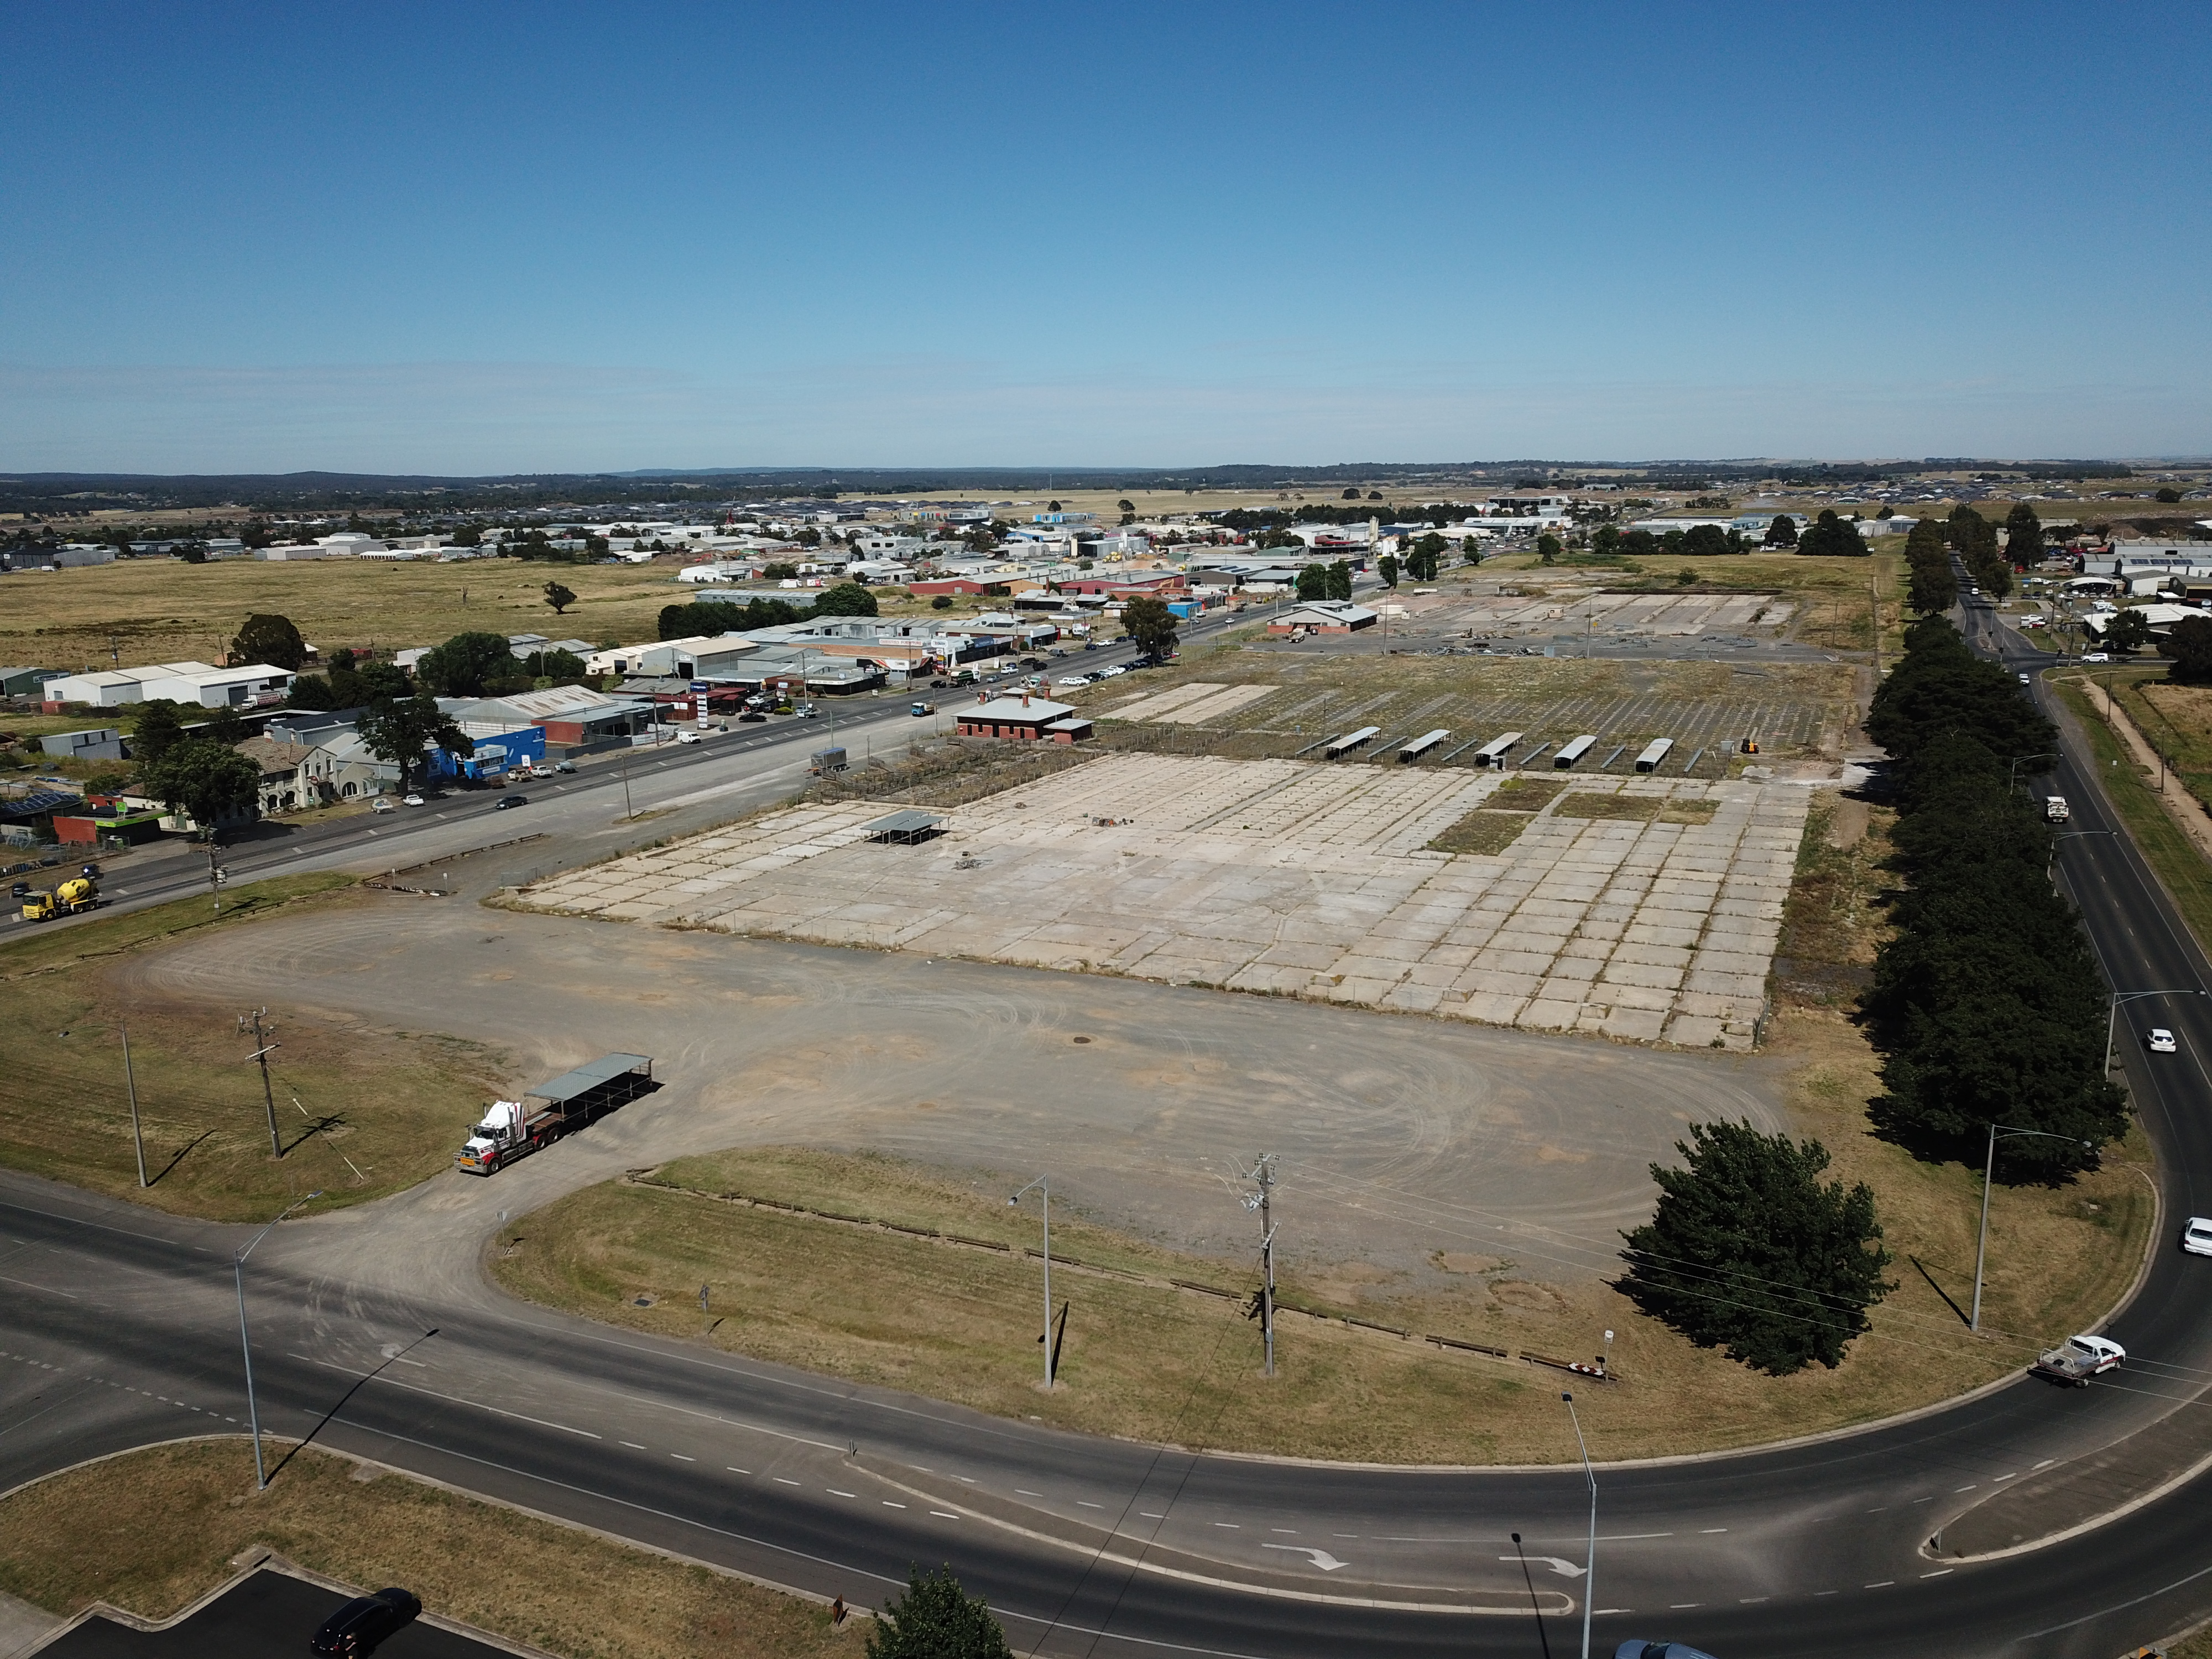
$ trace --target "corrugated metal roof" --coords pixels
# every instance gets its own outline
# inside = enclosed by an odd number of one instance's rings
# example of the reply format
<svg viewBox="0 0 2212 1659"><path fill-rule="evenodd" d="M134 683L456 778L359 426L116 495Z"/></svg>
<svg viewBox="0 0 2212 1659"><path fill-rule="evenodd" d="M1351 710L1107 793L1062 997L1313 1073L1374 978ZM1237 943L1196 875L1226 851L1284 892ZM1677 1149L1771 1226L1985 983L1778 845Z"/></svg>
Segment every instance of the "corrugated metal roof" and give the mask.
<svg viewBox="0 0 2212 1659"><path fill-rule="evenodd" d="M565 1102L600 1086L623 1073L651 1066L651 1057L637 1054L618 1053L607 1054L528 1091L530 1097L557 1103Z"/></svg>
<svg viewBox="0 0 2212 1659"><path fill-rule="evenodd" d="M871 838L911 838L933 828L944 822L943 815L915 810L902 810L866 824L863 830L864 835Z"/></svg>

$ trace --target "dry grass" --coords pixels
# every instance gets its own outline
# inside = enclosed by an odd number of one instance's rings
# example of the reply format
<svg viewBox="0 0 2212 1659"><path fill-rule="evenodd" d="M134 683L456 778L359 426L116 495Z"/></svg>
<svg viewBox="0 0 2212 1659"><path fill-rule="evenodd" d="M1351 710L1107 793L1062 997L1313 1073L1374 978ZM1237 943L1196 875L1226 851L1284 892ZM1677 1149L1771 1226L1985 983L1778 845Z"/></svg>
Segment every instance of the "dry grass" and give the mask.
<svg viewBox="0 0 2212 1659"><path fill-rule="evenodd" d="M409 1187L443 1166L495 1077L494 1058L474 1046L428 1034L374 1030L332 1014L271 1006L281 1046L271 1057L272 1091L285 1157L272 1158L258 1068L247 1062L254 1044L235 1029L240 1008L155 1002L122 983L126 958L185 933L246 927L283 908L406 902L350 889L350 877L312 874L254 884L226 895L220 921L206 899L191 899L18 937L0 950L8 1018L0 1023L0 1065L14 1085L0 1093L0 1164L179 1213L228 1220L264 1218L310 1191L325 1192L319 1208L355 1204ZM138 1187L121 1042L127 1025L151 1186Z"/></svg>
<svg viewBox="0 0 2212 1659"><path fill-rule="evenodd" d="M1428 849L1451 854L1489 856L1502 854L1513 844L1534 820L1526 812L1477 809L1468 813L1426 844Z"/></svg>
<svg viewBox="0 0 2212 1659"><path fill-rule="evenodd" d="M2165 759L2176 781L2199 801L2212 807L2212 687L2176 685L2142 672L2111 678L2099 674L2100 682L2108 684L2139 730Z"/></svg>
<svg viewBox="0 0 2212 1659"><path fill-rule="evenodd" d="M430 1611L574 1659L685 1659L705 1651L744 1659L783 1659L854 1650L860 1638L831 1631L826 1610L766 1589L309 1449L290 1457L265 1492L255 1493L251 1449L243 1440L228 1438L155 1447L66 1472L19 1492L0 1504L0 1589L63 1615L100 1600L151 1620L170 1617L231 1576L231 1559L260 1545L324 1576L356 1585L406 1584ZM529 1561L527 1572L487 1572L488 1562Z"/></svg>
<svg viewBox="0 0 2212 1659"><path fill-rule="evenodd" d="M1569 795L1559 803L1553 816L1580 819L1702 824L1711 823L1719 804L1710 800L1674 800L1664 797L1586 793Z"/></svg>
<svg viewBox="0 0 2212 1659"><path fill-rule="evenodd" d="M726 1153L667 1165L651 1185L609 1184L572 1195L507 1229L493 1271L516 1294L669 1337L702 1340L697 1285L712 1285L715 1346L1078 1430L1221 1448L1352 1460L1455 1463L1554 1462L1575 1455L1556 1405L1557 1372L1291 1314L1279 1322L1277 1378L1260 1377L1257 1331L1238 1303L1170 1287L1177 1277L1249 1294L1252 1272L1165 1251L1092 1222L1055 1216L1054 1251L1117 1273L1055 1272L1054 1296L1072 1303L1060 1388L1048 1397L1037 1386L1042 1273L1034 1259L708 1197L727 1192L1019 1247L1034 1246L1031 1218L1005 1205L1002 1185L865 1158L787 1148ZM2151 1208L2140 1173L2117 1165L2071 1188L1996 1194L1984 1337L1978 1340L1904 1258L1916 1255L1955 1298L1969 1294L1976 1194L1969 1171L1918 1164L1866 1131L1872 1056L1850 1025L1832 1013L1793 1010L1781 1020L1775 1047L1796 1066L1790 1102L1801 1126L1831 1146L1841 1177L1874 1184L1903 1281L1839 1370L1771 1379L1691 1345L1602 1285L1542 1281L1552 1253L1611 1249L1606 1240L1524 1238L1531 1261L1438 1251L1423 1285L1350 1261L1285 1275L1285 1302L1412 1331L1569 1358L1593 1357L1608 1328L1620 1384L1589 1389L1593 1445L1612 1458L1717 1449L1869 1420L1957 1393L2026 1362L2040 1341L2094 1319L2118 1296L2141 1257Z"/></svg>
<svg viewBox="0 0 2212 1659"><path fill-rule="evenodd" d="M2092 706L2077 679L2069 677L2053 679L2053 688L2085 733L2095 756L2104 792L2126 824L2129 834L2174 900L2185 921L2200 943L2212 941L2212 867L2160 799L2154 781Z"/></svg>
<svg viewBox="0 0 2212 1659"><path fill-rule="evenodd" d="M287 615L325 655L337 647L392 649L436 643L464 629L584 638L599 643L655 639L659 610L696 598L695 590L674 580L682 562L663 559L649 566L544 563L501 558L460 562L320 561L296 563L228 559L199 565L145 558L27 577L9 584L10 605L0 617L0 660L76 671L112 666L111 639L124 665L189 659L220 663L244 617L255 611ZM544 603L543 585L555 576L579 596L562 617ZM885 614L927 613L927 600L884 601ZM770 593L804 605L813 596L799 590Z"/></svg>

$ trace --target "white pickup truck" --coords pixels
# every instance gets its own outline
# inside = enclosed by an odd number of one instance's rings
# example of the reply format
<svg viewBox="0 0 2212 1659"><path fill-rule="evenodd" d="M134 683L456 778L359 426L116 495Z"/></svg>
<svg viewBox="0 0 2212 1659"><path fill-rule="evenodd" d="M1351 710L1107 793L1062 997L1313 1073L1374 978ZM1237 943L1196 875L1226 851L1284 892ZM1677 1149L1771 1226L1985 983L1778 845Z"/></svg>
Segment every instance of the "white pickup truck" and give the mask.
<svg viewBox="0 0 2212 1659"><path fill-rule="evenodd" d="M2086 1386L2092 1377L2118 1367L2125 1358L2125 1352L2118 1343L2094 1335L2076 1334L2057 1347L2041 1354L2031 1370L2036 1374L2076 1386Z"/></svg>
<svg viewBox="0 0 2212 1659"><path fill-rule="evenodd" d="M2063 823L2070 820L2070 807L2065 797L2054 795L2045 799L2044 815L2049 823Z"/></svg>

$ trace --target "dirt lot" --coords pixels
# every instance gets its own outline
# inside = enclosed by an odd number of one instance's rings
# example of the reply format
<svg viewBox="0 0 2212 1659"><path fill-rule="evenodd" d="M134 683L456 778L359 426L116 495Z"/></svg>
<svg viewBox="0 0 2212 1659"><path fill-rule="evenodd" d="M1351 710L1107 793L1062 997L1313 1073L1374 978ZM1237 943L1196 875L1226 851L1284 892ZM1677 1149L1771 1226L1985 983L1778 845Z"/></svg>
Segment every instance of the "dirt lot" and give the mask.
<svg viewBox="0 0 2212 1659"><path fill-rule="evenodd" d="M173 1212L221 1219L264 1219L314 1189L325 1192L319 1208L361 1202L410 1187L451 1160L456 1128L493 1088L497 1066L490 1051L424 1030L391 1030L335 1007L311 1015L283 1003L270 1009L276 1041L270 1075L283 1158L271 1157L267 1103L238 1017L258 1005L247 998L151 994L131 975L139 958L166 943L216 936L246 945L279 915L332 917L353 907L405 902L349 892L350 877L307 875L244 886L226 895L220 921L206 899L186 900L49 933L29 932L0 948L0 1063L12 1086L0 1092L0 1163ZM130 1121L131 1083L135 1082L150 1186L140 1188ZM131 1066L126 1078L122 1039L128 1030Z"/></svg>
<svg viewBox="0 0 2212 1659"><path fill-rule="evenodd" d="M708 1652L744 1659L785 1659L858 1650L854 1631L832 1633L827 1612L803 1601L317 1450L300 1450L279 1465L267 1492L255 1493L252 1450L244 1440L228 1437L152 1448L69 1471L18 1492L0 1505L0 1589L60 1615L100 1600L149 1619L168 1618L231 1577L232 1559L259 1546L321 1575L358 1586L407 1584L431 1611L553 1653L592 1659L673 1659ZM486 1573L485 1562L527 1559L528 1573ZM264 1441L272 1458L285 1459L289 1443Z"/></svg>

